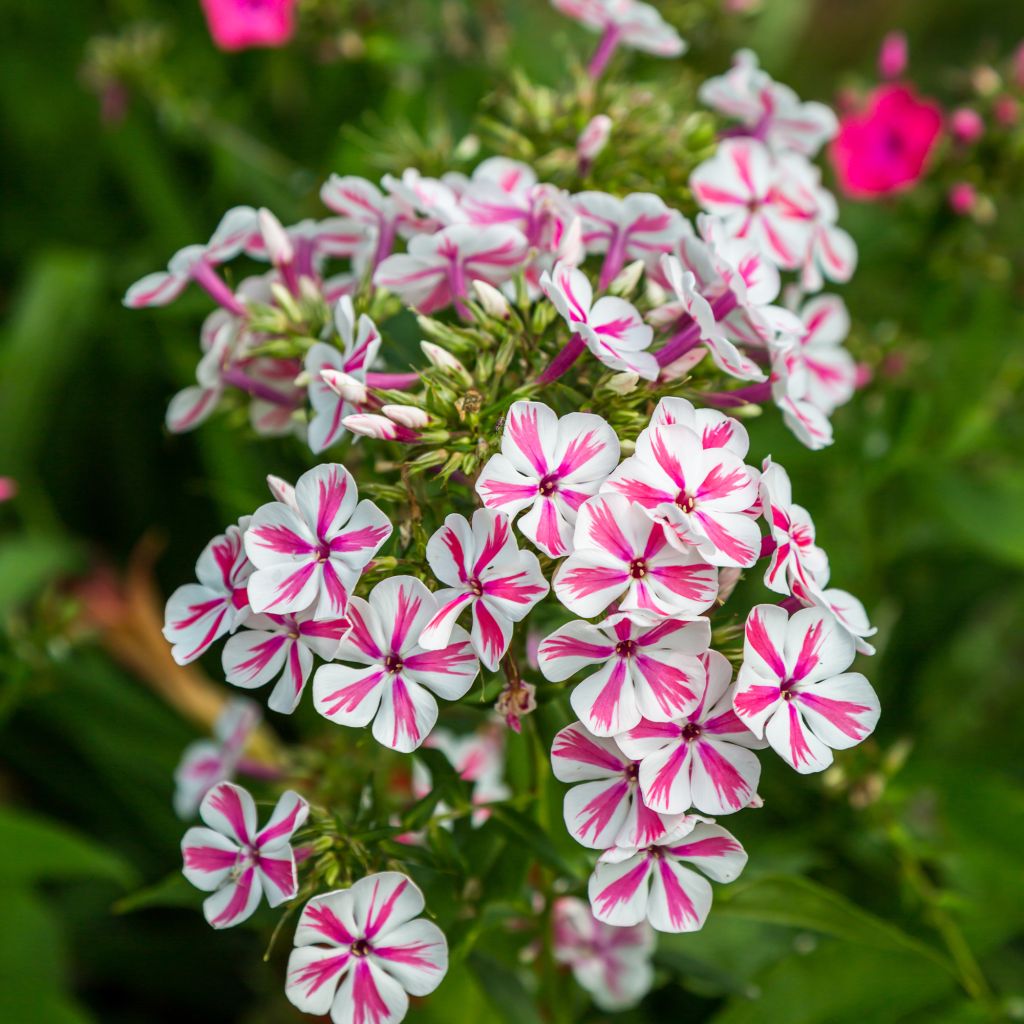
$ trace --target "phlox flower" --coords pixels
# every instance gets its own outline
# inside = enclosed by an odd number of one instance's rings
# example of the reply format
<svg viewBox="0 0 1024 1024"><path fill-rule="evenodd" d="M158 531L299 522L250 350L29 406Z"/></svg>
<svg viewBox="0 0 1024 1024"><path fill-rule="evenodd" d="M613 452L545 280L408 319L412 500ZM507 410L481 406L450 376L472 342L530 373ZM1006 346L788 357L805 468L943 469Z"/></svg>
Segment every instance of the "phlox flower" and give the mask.
<svg viewBox="0 0 1024 1024"><path fill-rule="evenodd" d="M472 620L471 635L473 650L490 672L496 670L511 641L514 623L522 620L548 592L549 586L533 553L519 550L511 530L511 521L504 515L485 508L474 511L471 523L462 516L454 514L447 516L442 527L431 536L426 547L427 560L435 577L446 586L435 593L439 608L420 633L420 643L428 650L440 649L448 644L456 621L466 608L470 608Z"/></svg>
<svg viewBox="0 0 1024 1024"><path fill-rule="evenodd" d="M826 553L815 542L815 527L807 510L793 502L791 482L785 468L769 459L764 461L760 484L762 512L769 529L774 548L764 579L765 586L777 593L785 595L791 594L795 582L807 593L820 590L819 580L827 577L829 563Z"/></svg>
<svg viewBox="0 0 1024 1024"><path fill-rule="evenodd" d="M855 641L830 613L816 608L801 609L790 617L784 609L773 605L757 605L749 615L745 629L744 658L733 700L736 715L759 737L764 737L775 751L801 774L822 771L833 762L832 750L853 747L872 733L880 715L880 703L868 680L859 673L845 672L855 657Z"/></svg>
<svg viewBox="0 0 1024 1024"><path fill-rule="evenodd" d="M318 895L306 903L299 920L287 969L286 996L299 1010L320 1017L328 1016L336 1024L398 1024L407 1014L410 996L426 996L440 984L448 968L448 946L444 935L435 924L418 916L425 908L423 894L405 874L389 871L366 876L349 888Z"/></svg>
<svg viewBox="0 0 1024 1024"><path fill-rule="evenodd" d="M241 325L237 318L221 308L211 314L204 323L201 335L202 354L196 369L196 384L184 388L173 396L166 411L165 424L172 433L184 433L194 429L207 420L217 408L226 387L222 373L234 359L241 335Z"/></svg>
<svg viewBox="0 0 1024 1024"><path fill-rule="evenodd" d="M603 485L602 492L621 495L645 509L652 519L664 526L670 543L682 550L692 546L711 565L749 567L759 558L761 537L757 523L748 513L757 502L759 473L725 448L704 448L700 434L680 424L670 426L652 426L644 430L636 441L635 454L624 460Z"/></svg>
<svg viewBox="0 0 1024 1024"><path fill-rule="evenodd" d="M871 199L911 189L923 175L930 157L942 133L943 113L936 102L919 96L910 85L886 83L871 92L864 110L848 114L841 119L838 133L829 150L829 155L842 191L852 198Z"/></svg>
<svg viewBox="0 0 1024 1024"><path fill-rule="evenodd" d="M733 237L748 239L765 252L781 268L792 269L801 265L810 244L813 212L795 201L789 192L789 178L764 144L752 138L725 139L719 146L714 156L699 165L692 174L689 182L695 198L705 210L722 219L725 231Z"/></svg>
<svg viewBox="0 0 1024 1024"><path fill-rule="evenodd" d="M661 399L652 414L648 429L663 426L681 425L689 428L699 435L703 449L722 448L742 460L747 455L749 448L749 438L746 429L740 421L715 409L695 408L692 403L683 398L669 396Z"/></svg>
<svg viewBox="0 0 1024 1024"><path fill-rule="evenodd" d="M587 252L605 254L599 285L601 289L606 289L627 263L641 259L649 270L656 269L659 258L663 253L672 252L680 238L692 233L691 226L681 213L668 207L660 197L651 193L633 193L621 198L600 191L587 191L572 196L572 204L582 223L582 242Z"/></svg>
<svg viewBox="0 0 1024 1024"><path fill-rule="evenodd" d="M723 75L704 81L697 94L703 103L726 116L736 119L750 135L766 143L776 152L791 151L812 158L826 141L834 137L838 128L838 121L832 109L821 102L802 102L791 88L775 81L760 67L757 56L745 48L734 55L732 68Z"/></svg>
<svg viewBox="0 0 1024 1024"><path fill-rule="evenodd" d="M366 239L366 250L372 254L373 269L392 252L397 235L409 232L419 219L408 204L396 196L382 191L375 184L361 177L332 174L321 188L320 197L326 206L363 231ZM363 259L357 258L353 261L357 267L361 267Z"/></svg>
<svg viewBox="0 0 1024 1024"><path fill-rule="evenodd" d="M597 114L589 120L577 139L576 146L576 152L579 160L580 174L586 173L595 159L604 149L611 135L614 123L608 115L602 114Z"/></svg>
<svg viewBox="0 0 1024 1024"><path fill-rule="evenodd" d="M872 626L863 604L858 598L844 590L828 587L829 571L828 566L815 577L816 587L805 588L798 579L792 582L792 594L805 606L818 608L832 615L840 628L850 635L858 653L872 656L876 650L866 639L877 633L877 629Z"/></svg>
<svg viewBox="0 0 1024 1024"><path fill-rule="evenodd" d="M696 932L703 926L712 904L712 889L704 875L718 882L729 882L738 877L747 861L747 855L737 840L724 828L698 816L688 816L644 847L612 847L602 854L590 878L588 893L593 913L598 920L620 927L637 925L646 919L658 932Z"/></svg>
<svg viewBox="0 0 1024 1024"><path fill-rule="evenodd" d="M394 293L405 303L423 313L431 313L454 303L461 315L467 312L464 304L470 281L478 279L497 286L512 278L523 266L527 257L527 241L518 230L499 224L484 227L457 223L430 235L417 235L409 241L407 252L390 255L381 262L374 274L373 283Z"/></svg>
<svg viewBox="0 0 1024 1024"><path fill-rule="evenodd" d="M203 800L198 814L207 827L191 827L182 838L183 873L189 882L203 891L213 893L203 902L204 915L211 926L218 929L236 925L251 917L264 893L269 906L274 907L294 897L298 888L295 859L289 839L308 817L308 803L292 790L282 794L267 824L258 831L256 806L250 794L244 789L229 782L222 782L211 789Z"/></svg>
<svg viewBox="0 0 1024 1024"><path fill-rule="evenodd" d="M606 366L612 369L632 371L647 380L655 380L658 374L658 365L653 355L647 352L653 338L653 330L646 324L634 306L625 300L614 296L605 296L594 302L592 286L583 272L564 262L559 262L550 273L545 272L540 279L540 288L554 305L573 333L582 342L579 349L584 345Z"/></svg>
<svg viewBox="0 0 1024 1024"><path fill-rule="evenodd" d="M202 287L224 308L242 316L246 310L214 268L239 254L258 227L258 215L255 209L242 205L228 211L207 243L187 246L174 254L168 264L167 270L147 275L129 288L123 300L125 305L131 308L166 305L178 298L192 279Z"/></svg>
<svg viewBox="0 0 1024 1024"><path fill-rule="evenodd" d="M670 543L666 529L647 514L644 508L617 494L600 494L581 505L575 529L573 553L559 566L552 583L557 597L567 608L586 618L596 615L617 599L622 612L659 617L695 618L712 605L717 593L717 571L691 549L680 551Z"/></svg>
<svg viewBox="0 0 1024 1024"><path fill-rule="evenodd" d="M166 604L163 635L172 646L173 659L180 665L188 664L200 656L220 637L237 629L249 610L248 583L254 568L244 549L243 536L251 517L245 517L209 542L199 557L196 567L197 582L183 585L175 590Z"/></svg>
<svg viewBox="0 0 1024 1024"><path fill-rule="evenodd" d="M748 806L755 800L761 769L760 762L751 749L765 746L733 712L732 669L727 659L717 651L709 651L701 658L703 677L698 704L687 713L670 721L643 721L617 738L622 750L639 763L639 783L643 801L652 810L666 814L680 814L693 809L708 814L729 814Z"/></svg>
<svg viewBox="0 0 1024 1024"><path fill-rule="evenodd" d="M214 724L212 738L192 742L184 751L174 774L175 787L174 806L176 813L184 819L194 817L204 796L217 783L231 780L234 776L249 738L258 726L262 716L258 705L246 699L235 698L227 702Z"/></svg>
<svg viewBox="0 0 1024 1024"><path fill-rule="evenodd" d="M309 376L309 400L313 410L308 432L309 445L313 452L319 453L337 443L345 433L344 418L357 412L357 408L330 386L322 375L324 370L341 372L365 385L367 373L377 354L381 341L376 325L365 313L360 315L357 324L351 297L345 296L339 300L335 312L335 323L342 346L341 350L324 342L315 342L305 356L304 368Z"/></svg>
<svg viewBox="0 0 1024 1024"><path fill-rule="evenodd" d="M348 596L366 565L392 532L392 526L383 512L370 500L359 501L356 483L346 468L338 464L323 464L304 473L295 484L295 507L275 501L258 508L245 535L245 548L255 569L249 581L249 597L253 611L278 613L299 612L314 606L316 618L336 618L344 614Z"/></svg>
<svg viewBox="0 0 1024 1024"><path fill-rule="evenodd" d="M684 821L683 815L667 816L653 811L642 801L638 784L639 764L623 753L614 738L594 736L583 724L576 722L562 729L554 738L551 753L553 775L560 781L573 784L564 796L563 813L567 830L583 846L594 849L606 849L614 847L645 847Z"/></svg>
<svg viewBox="0 0 1024 1024"><path fill-rule="evenodd" d="M326 661L332 661L349 626L347 619L315 619L310 610L302 613L277 615L253 614L246 619L241 630L229 639L224 648L222 658L226 682L247 689L260 688L279 676L268 700L268 708L283 714L291 714L299 704L316 655Z"/></svg>
<svg viewBox="0 0 1024 1024"><path fill-rule="evenodd" d="M222 50L235 51L253 47L281 47L292 38L295 28L295 9L297 0L200 0L214 43Z"/></svg>
<svg viewBox="0 0 1024 1024"><path fill-rule="evenodd" d="M771 392L773 400L783 414L783 420L799 441L812 450L820 450L833 442L833 431L827 413L812 400L809 394L810 377L798 337L791 335L778 338L771 346Z"/></svg>
<svg viewBox="0 0 1024 1024"><path fill-rule="evenodd" d="M591 64L590 71L593 77L598 77L617 46L621 44L660 57L677 57L685 52L686 44L675 29L664 20L657 8L639 0L552 0L553 6L562 13L578 21L590 29L603 33L602 45Z"/></svg>
<svg viewBox="0 0 1024 1024"><path fill-rule="evenodd" d="M417 419L422 427L430 423L427 414L413 407L403 406L383 406L380 412L393 414L385 415L373 413L358 413L344 417L343 425L354 434L378 439L398 441L404 443L416 443L422 436L418 427L412 427L406 424Z"/></svg>
<svg viewBox="0 0 1024 1024"><path fill-rule="evenodd" d="M426 650L420 642L424 628L437 612L438 602L422 582L411 576L396 576L376 584L368 599L351 598L347 613L351 628L336 651L335 660L347 663L321 666L314 675L313 692L315 705L320 714L334 722L351 727L364 727L373 720L373 735L381 744L407 754L421 745L439 717L435 694L447 700L458 700L467 692L479 670L467 633L459 627L453 627L445 644L438 649Z"/></svg>
<svg viewBox="0 0 1024 1024"><path fill-rule="evenodd" d="M616 432L598 415L574 412L560 418L548 406L538 402L519 401L513 404L506 413L500 453L491 457L478 477L476 489L486 507L502 512L512 518L527 510L518 520L518 529L547 555L556 559L568 553L579 506L598 489L618 463L620 447Z"/></svg>
<svg viewBox="0 0 1024 1024"><path fill-rule="evenodd" d="M577 983L590 994L596 1006L603 1010L612 1012L635 1006L651 988L654 976L651 959L655 944L654 932L646 922L627 928L612 927L596 920L586 902L573 897L559 897L552 906L553 937L553 951L556 961L569 967Z"/></svg>
<svg viewBox="0 0 1024 1024"><path fill-rule="evenodd" d="M804 328L798 337L797 353L806 373L805 392L808 400L827 415L850 400L856 388L856 363L843 344L850 331L850 318L844 301L838 295L824 294L811 297L796 311Z"/></svg>
<svg viewBox="0 0 1024 1024"><path fill-rule="evenodd" d="M688 622L672 620L638 625L622 615L614 623L598 626L582 621L570 622L541 641L537 654L539 669L547 680L560 682L584 669L595 670L573 689L569 703L584 725L597 736L614 736L636 726L645 718L667 722L688 712L697 703L704 680L704 669L698 657L707 650L712 636L707 618Z"/></svg>

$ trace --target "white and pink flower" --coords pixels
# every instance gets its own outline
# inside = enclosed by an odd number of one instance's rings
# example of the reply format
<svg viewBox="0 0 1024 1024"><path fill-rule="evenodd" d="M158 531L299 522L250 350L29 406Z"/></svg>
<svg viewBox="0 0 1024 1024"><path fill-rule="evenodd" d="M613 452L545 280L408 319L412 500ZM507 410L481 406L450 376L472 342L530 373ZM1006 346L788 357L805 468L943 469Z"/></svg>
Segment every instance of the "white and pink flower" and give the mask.
<svg viewBox="0 0 1024 1024"><path fill-rule="evenodd" d="M703 449L724 449L741 460L745 458L749 449L749 437L746 429L740 421L717 410L705 408L696 409L688 400L678 397L665 397L660 400L650 419L649 428L678 425L687 427L699 435Z"/></svg>
<svg viewBox="0 0 1024 1024"><path fill-rule="evenodd" d="M575 529L573 553L558 567L553 583L556 595L566 607L584 617L594 617L616 600L622 613L692 620L713 604L717 594L717 571L690 548L682 552L671 544L666 529L648 515L643 507L618 494L600 494L581 505Z"/></svg>
<svg viewBox="0 0 1024 1024"><path fill-rule="evenodd" d="M821 772L833 762L833 750L853 747L872 733L881 714L878 698L867 679L859 673L846 672L856 655L854 639L830 612L808 607L789 616L785 610L775 605L758 605L752 610L745 626L744 662L740 670L733 705L740 720L758 737L764 737L775 751L800 773Z"/></svg>
<svg viewBox="0 0 1024 1024"><path fill-rule="evenodd" d="M664 526L671 543L682 550L693 547L711 565L751 567L760 555L761 532L749 512L757 504L759 472L723 447L704 448L702 437L689 427L679 424L670 426L652 426L644 430L637 440L635 454L623 461L602 487L603 492L618 494L643 507L654 520Z"/></svg>
<svg viewBox="0 0 1024 1024"><path fill-rule="evenodd" d="M448 946L444 935L434 923L419 917L425 905L422 893L406 875L388 870L359 879L352 887L319 895L307 902L300 917L287 969L286 996L299 1010L322 1018L329 1015L334 1024L399 1024L409 1008L409 996L426 996L437 988L448 970Z"/></svg>
<svg viewBox="0 0 1024 1024"><path fill-rule="evenodd" d="M737 840L724 828L697 816L687 816L652 842L642 847L613 847L602 854L590 878L588 893L594 915L598 920L620 927L635 926L646 919L656 930L666 932L693 932L703 927L712 904L712 889L705 875L716 882L729 882L738 877L747 861L747 855Z"/></svg>
<svg viewBox="0 0 1024 1024"><path fill-rule="evenodd" d="M209 542L199 557L196 567L197 582L183 585L175 590L166 604L163 635L172 645L171 655L178 664L185 665L195 660L222 636L237 629L249 610L248 583L254 568L244 550L243 537L250 520L245 517Z"/></svg>
<svg viewBox="0 0 1024 1024"><path fill-rule="evenodd" d="M575 784L566 792L563 805L564 818L568 831L581 845L594 849L646 846L683 820L682 815L670 816L662 815L648 808L641 798L638 782L639 764L626 756L613 738L595 736L583 725L577 722L562 729L553 740L551 755L553 773L559 781Z"/></svg>
<svg viewBox="0 0 1024 1024"><path fill-rule="evenodd" d="M569 967L577 983L590 994L597 1008L611 1012L627 1009L637 1004L652 987L654 975L651 960L655 944L655 934L646 921L629 928L614 927L596 920L587 902L573 897L560 897L552 906L553 950L556 961Z"/></svg>
<svg viewBox="0 0 1024 1024"><path fill-rule="evenodd" d="M440 649L448 644L457 620L465 609L471 608L472 623L471 634L473 650L490 671L496 670L511 641L514 623L521 621L550 588L533 553L518 549L508 516L485 509L478 509L470 522L457 514L447 516L443 526L429 539L426 549L427 560L435 577L446 586L435 593L439 608L421 632L420 643L428 650Z"/></svg>
<svg viewBox="0 0 1024 1024"><path fill-rule="evenodd" d="M491 457L477 480L476 489L486 507L502 512L511 518L528 509L518 522L519 530L547 555L556 559L568 553L579 506L595 493L618 463L620 447L617 435L602 417L584 413L572 413L560 418L548 406L538 402L519 401L513 404L506 415L500 453Z"/></svg>
<svg viewBox="0 0 1024 1024"><path fill-rule="evenodd" d="M320 714L334 722L351 727L364 727L373 721L372 734L382 745L407 753L421 746L439 717L435 695L451 702L464 696L480 669L468 636L460 627L453 627L444 646L428 650L421 645L422 632L437 613L438 601L422 582L411 576L398 576L377 583L367 599L351 598L347 613L351 628L336 651L336 661L350 664L322 665L315 674L313 686L314 704Z"/></svg>
<svg viewBox="0 0 1024 1024"><path fill-rule="evenodd" d="M675 29L664 20L657 8L640 0L552 0L553 6L562 13L603 34L602 45L591 64L591 75L598 77L617 45L622 45L664 58L679 56L685 52L686 44Z"/></svg>
<svg viewBox="0 0 1024 1024"><path fill-rule="evenodd" d="M573 689L569 701L578 718L596 735L608 737L623 733L646 719L667 722L683 716L697 704L704 682L704 668L699 658L710 645L711 631L707 618L688 622L672 620L639 625L622 616L612 623L598 626L582 621L570 622L541 641L537 657L540 670L549 681L559 682L585 669L595 670Z"/></svg>
<svg viewBox="0 0 1024 1024"><path fill-rule="evenodd" d="M348 597L365 566L392 532L392 525L383 512L370 500L359 500L356 484L348 470L340 464L323 464L304 473L295 484L295 506L274 501L258 508L245 535L245 547L255 569L249 581L249 598L253 611L280 614L303 611L313 606L316 618L334 619L344 615Z"/></svg>
<svg viewBox="0 0 1024 1024"><path fill-rule="evenodd" d="M797 339L796 354L802 362L805 376L805 394L808 400L827 415L850 400L856 388L857 371L854 359L843 346L850 329L850 318L844 301L837 295L823 294L812 297L799 308L798 313L804 329Z"/></svg>
<svg viewBox="0 0 1024 1024"><path fill-rule="evenodd" d="M749 806L755 799L761 768L759 760L751 750L765 746L733 712L732 670L728 660L717 651L710 651L701 658L704 677L698 704L691 711L671 721L643 721L617 738L620 746L626 754L640 763L639 782L644 803L653 810L665 814L682 814L693 808L706 814L729 814Z"/></svg>
<svg viewBox="0 0 1024 1024"><path fill-rule="evenodd" d="M258 726L262 716L258 705L246 699L236 698L227 702L214 724L212 739L197 740L187 746L174 773L175 788L174 807L179 816L185 819L194 817L206 793L219 782L232 780L242 758L249 738Z"/></svg>
<svg viewBox="0 0 1024 1024"><path fill-rule="evenodd" d="M258 831L256 806L250 794L244 789L229 782L222 782L209 791L202 801L198 814L207 827L191 827L182 839L183 873L188 881L201 890L212 894L203 902L204 915L211 926L218 929L236 925L250 917L265 894L268 906L274 907L294 897L298 889L295 859L290 842L292 836L308 816L308 803L294 791L287 791L280 798L267 824Z"/></svg>

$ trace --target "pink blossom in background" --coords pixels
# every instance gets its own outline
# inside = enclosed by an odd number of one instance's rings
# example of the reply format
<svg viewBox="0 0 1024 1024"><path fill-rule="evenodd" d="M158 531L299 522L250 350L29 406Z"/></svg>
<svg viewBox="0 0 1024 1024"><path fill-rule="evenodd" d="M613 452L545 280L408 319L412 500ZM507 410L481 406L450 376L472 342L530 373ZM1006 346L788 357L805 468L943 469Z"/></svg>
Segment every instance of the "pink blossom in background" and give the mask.
<svg viewBox="0 0 1024 1024"><path fill-rule="evenodd" d="M291 39L295 30L295 9L297 0L200 0L205 15L212 39L219 48L226 51L234 51L255 47L281 47Z"/></svg>
<svg viewBox="0 0 1024 1024"><path fill-rule="evenodd" d="M842 192L853 198L869 199L911 189L922 176L928 160L942 132L943 114L938 104L917 94L910 85L881 85L870 94L866 109L846 115L841 119L839 133L828 151Z"/></svg>
<svg viewBox="0 0 1024 1024"><path fill-rule="evenodd" d="M978 141L984 133L984 121L977 111L967 107L960 107L952 113L949 123L951 133L957 142L969 145Z"/></svg>
<svg viewBox="0 0 1024 1024"><path fill-rule="evenodd" d="M878 57L878 72L883 79L892 80L900 78L906 70L908 59L908 47L906 35L899 31L894 31L887 34L882 41Z"/></svg>
<svg viewBox="0 0 1024 1024"><path fill-rule="evenodd" d="M17 495L17 484L12 478L6 477L0 477L0 503L8 501Z"/></svg>
<svg viewBox="0 0 1024 1024"><path fill-rule="evenodd" d="M1019 118L1019 105L1016 99L1012 96L1004 94L996 98L993 109L996 119L1000 124L1006 127L1014 126Z"/></svg>
<svg viewBox="0 0 1024 1024"><path fill-rule="evenodd" d="M948 202L953 212L960 216L967 216L973 211L977 202L977 193L973 185L967 182L958 182L951 187L948 194Z"/></svg>

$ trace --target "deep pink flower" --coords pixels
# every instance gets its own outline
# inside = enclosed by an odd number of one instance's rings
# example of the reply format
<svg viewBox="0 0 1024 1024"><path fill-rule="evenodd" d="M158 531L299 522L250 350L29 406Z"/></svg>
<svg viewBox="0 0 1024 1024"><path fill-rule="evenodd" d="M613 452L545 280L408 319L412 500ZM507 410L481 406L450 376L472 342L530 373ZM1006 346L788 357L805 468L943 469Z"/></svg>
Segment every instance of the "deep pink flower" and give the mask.
<svg viewBox="0 0 1024 1024"><path fill-rule="evenodd" d="M213 41L222 50L235 51L253 47L280 47L289 41L294 33L296 0L200 0Z"/></svg>
<svg viewBox="0 0 1024 1024"><path fill-rule="evenodd" d="M948 194L948 201L953 212L960 216L966 216L972 213L977 203L977 191L971 183L961 181L951 187Z"/></svg>
<svg viewBox="0 0 1024 1024"><path fill-rule="evenodd" d="M942 132L943 114L937 102L919 96L909 85L887 84L874 89L864 111L848 114L841 119L839 133L829 150L830 157L841 188L850 197L868 199L912 188L923 174L929 157Z"/></svg>
<svg viewBox="0 0 1024 1024"><path fill-rule="evenodd" d="M908 45L906 35L899 31L892 31L885 36L881 44L878 57L878 68L880 76L885 79L892 80L900 78L905 72L908 62Z"/></svg>
<svg viewBox="0 0 1024 1024"><path fill-rule="evenodd" d="M978 112L968 107L961 107L952 112L950 119L950 131L956 140L965 145L970 145L978 141L984 133L984 121Z"/></svg>

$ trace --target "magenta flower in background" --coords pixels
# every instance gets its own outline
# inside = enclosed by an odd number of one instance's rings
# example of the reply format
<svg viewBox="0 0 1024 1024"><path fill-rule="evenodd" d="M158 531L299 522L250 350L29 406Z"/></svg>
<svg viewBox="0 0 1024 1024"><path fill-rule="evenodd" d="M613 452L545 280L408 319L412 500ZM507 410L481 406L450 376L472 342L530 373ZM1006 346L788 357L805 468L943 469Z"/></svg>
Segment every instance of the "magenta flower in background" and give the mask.
<svg viewBox="0 0 1024 1024"><path fill-rule="evenodd" d="M234 51L255 47L281 47L292 38L295 28L295 9L297 0L200 0L205 15L212 39L219 48L226 51Z"/></svg>
<svg viewBox="0 0 1024 1024"><path fill-rule="evenodd" d="M943 114L938 104L917 94L911 86L900 84L885 84L870 93L865 110L845 115L840 122L839 133L830 148L829 155L841 189L848 197L869 199L911 189L923 175L929 158L942 132Z"/></svg>
<svg viewBox="0 0 1024 1024"><path fill-rule="evenodd" d="M8 501L17 495L17 484L12 478L6 477L0 477L0 503Z"/></svg>

